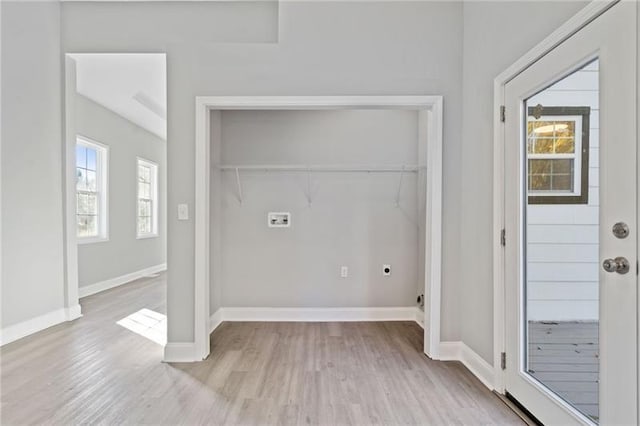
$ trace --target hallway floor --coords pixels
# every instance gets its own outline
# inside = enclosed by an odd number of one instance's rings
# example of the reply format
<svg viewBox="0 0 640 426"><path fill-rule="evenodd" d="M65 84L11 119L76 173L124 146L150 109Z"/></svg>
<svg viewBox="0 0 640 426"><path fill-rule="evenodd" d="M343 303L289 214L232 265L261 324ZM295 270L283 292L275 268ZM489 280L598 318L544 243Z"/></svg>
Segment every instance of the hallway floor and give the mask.
<svg viewBox="0 0 640 426"><path fill-rule="evenodd" d="M408 322L348 323L224 323L212 334L212 350L209 359L200 363L170 364L162 363L166 284L165 273L82 299L83 317L73 322L59 325L5 346L1 350L1 424L68 424L91 423L118 424L421 424L437 425L524 424L516 415L459 363L431 361L422 354L422 331L416 324Z"/></svg>

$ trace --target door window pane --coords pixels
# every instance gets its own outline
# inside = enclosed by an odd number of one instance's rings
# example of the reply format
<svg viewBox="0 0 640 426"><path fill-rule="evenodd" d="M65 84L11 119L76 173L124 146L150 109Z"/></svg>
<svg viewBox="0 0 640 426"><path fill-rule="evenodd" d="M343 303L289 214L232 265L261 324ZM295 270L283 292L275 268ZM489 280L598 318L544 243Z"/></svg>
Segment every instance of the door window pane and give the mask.
<svg viewBox="0 0 640 426"><path fill-rule="evenodd" d="M598 396L599 359L599 299L598 181L586 181L583 176L597 176L598 166L596 154L583 158L584 150L597 154L599 146L587 141L597 141L599 107L598 102L598 61L565 77L562 81L527 99L525 107L529 113L524 124L527 131L526 154L528 200L526 204L524 305L525 355L522 361L523 371L597 423L599 417ZM575 194L582 191L590 191L585 203L577 203L557 195ZM542 203L536 202L537 195L555 195L554 202ZM588 111L588 116L570 114Z"/></svg>

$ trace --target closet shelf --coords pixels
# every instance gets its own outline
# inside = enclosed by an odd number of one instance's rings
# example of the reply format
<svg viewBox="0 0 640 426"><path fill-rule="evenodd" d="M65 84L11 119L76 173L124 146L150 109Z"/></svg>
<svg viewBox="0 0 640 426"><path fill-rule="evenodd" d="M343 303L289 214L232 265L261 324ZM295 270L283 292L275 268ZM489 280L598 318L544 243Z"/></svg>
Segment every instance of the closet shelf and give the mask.
<svg viewBox="0 0 640 426"><path fill-rule="evenodd" d="M400 173L399 181L395 201L396 206L400 207L400 199L403 182L404 173L416 173L421 170L426 170L426 167L413 164L411 165L275 165L271 164L255 165L243 165L219 164L214 167L221 171L230 171L235 172L238 202L243 203L243 192L240 171L259 171L268 172L272 171L281 172L302 172L307 174L307 187L306 196L310 207L312 203L310 174L316 172L340 172L389 173Z"/></svg>
<svg viewBox="0 0 640 426"><path fill-rule="evenodd" d="M223 164L215 166L220 170L225 171L269 171L292 172L355 172L378 173L399 173L416 172L426 168L415 164L407 165L275 165L271 164L255 165L240 165Z"/></svg>

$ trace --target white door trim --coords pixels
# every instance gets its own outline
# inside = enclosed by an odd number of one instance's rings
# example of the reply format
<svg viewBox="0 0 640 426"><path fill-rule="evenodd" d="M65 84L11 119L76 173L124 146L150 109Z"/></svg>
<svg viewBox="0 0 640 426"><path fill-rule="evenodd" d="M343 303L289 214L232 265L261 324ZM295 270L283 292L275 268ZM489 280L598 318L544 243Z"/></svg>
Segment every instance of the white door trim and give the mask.
<svg viewBox="0 0 640 426"><path fill-rule="evenodd" d="M63 154L62 158L63 188L63 214L64 218L63 227L64 273L64 307L69 313L66 320L70 321L82 316L80 303L78 248L79 243L76 233L76 183L75 168L76 162L75 151L78 136L98 144L86 136L78 135L76 127L76 110L74 101L76 94L76 81L77 77L75 53L64 53L64 59L65 63L64 70L63 98L64 104L62 144ZM108 212L106 226L108 235L109 224ZM107 191L107 200L109 196L108 183L108 178L106 183ZM136 52L142 55L150 52ZM107 163L107 174L109 168Z"/></svg>
<svg viewBox="0 0 640 426"><path fill-rule="evenodd" d="M195 98L195 264L194 303L194 361L202 360L209 355L210 281L209 277L210 249L210 179L211 175L210 140L210 110L317 110L356 109L407 109L427 112L429 139L427 150L427 208L429 213L425 231L428 242L425 257L425 282L430 283L425 288L425 353L435 359L439 358L440 334L441 256L442 208L443 96L200 96Z"/></svg>
<svg viewBox="0 0 640 426"><path fill-rule="evenodd" d="M76 312L77 316L66 319L71 320L81 316L81 308L79 302L78 254L78 240L76 234L76 185L75 166L76 162L75 155L77 136L75 122L76 118L75 111L75 102L70 101L75 97L76 85L76 62L69 54L64 55L65 63L64 100L63 167L63 191L64 237L63 241L64 247L64 308Z"/></svg>
<svg viewBox="0 0 640 426"><path fill-rule="evenodd" d="M501 120L501 107L504 103L505 85L510 81L552 50L621 0L594 0L537 45L520 58L494 79L494 163L493 186L493 221L494 241L493 245L494 313L493 317L494 329L494 375L495 390L503 394L505 390L505 374L501 367L501 355L505 350L505 329L504 325L506 320L505 303L504 260L504 248L501 243L501 234L504 227L504 126Z"/></svg>

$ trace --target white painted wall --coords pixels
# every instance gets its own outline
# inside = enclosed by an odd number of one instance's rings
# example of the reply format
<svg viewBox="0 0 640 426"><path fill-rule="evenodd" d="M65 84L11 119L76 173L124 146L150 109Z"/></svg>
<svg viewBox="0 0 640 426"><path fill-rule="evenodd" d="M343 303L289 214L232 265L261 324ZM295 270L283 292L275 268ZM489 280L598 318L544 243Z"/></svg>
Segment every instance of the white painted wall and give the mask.
<svg viewBox="0 0 640 426"><path fill-rule="evenodd" d="M166 51L168 64L168 196L170 216L168 226L168 333L170 342L193 341L194 221L176 221L175 208L178 203L194 204L194 96L199 95L306 95L441 94L445 98L444 161L444 239L443 339L459 341L458 295L460 263L459 254L461 96L462 32L462 4L453 2L282 2L234 2L180 3L181 20L171 19L168 33L158 24L174 6L170 4L125 2L113 3L88 2L62 4L64 49L68 52Z"/></svg>
<svg viewBox="0 0 640 426"><path fill-rule="evenodd" d="M75 124L77 133L101 143L109 147L108 218L109 240L102 242L78 245L79 286L82 287L108 280L166 263L166 144L164 140L121 116L85 97L78 94L76 98L75 112L76 118ZM137 195L137 156L158 164L158 193L159 197L158 220L159 237L137 239L136 229Z"/></svg>
<svg viewBox="0 0 640 426"><path fill-rule="evenodd" d="M528 297L527 313L529 320L598 320L599 270L598 236L599 228L599 137L598 64L593 63L528 100L528 105L561 106L586 106L591 107L589 139L589 191L588 204L560 205L531 204L527 209L527 255Z"/></svg>
<svg viewBox="0 0 640 426"><path fill-rule="evenodd" d="M60 38L59 4L55 3L24 3L2 2L1 42L2 68L2 106L1 110L2 166L1 188L2 206L2 315L0 320L2 328L62 309L64 305L64 271L62 199L62 148Z"/></svg>
<svg viewBox="0 0 640 426"><path fill-rule="evenodd" d="M312 205L308 203L307 174L298 172L241 171L243 203L239 203L235 172L222 172L221 197L221 305L227 307L414 307L418 290L418 272L421 264L418 259L418 238L417 173L406 173L402 181L400 207L395 206L400 179L399 173L365 173L315 172L310 175ZM339 111L225 111L221 113L221 135L220 139L222 164L333 165L418 165L418 111L344 110ZM268 211L286 211L292 214L290 228L281 229L267 228ZM382 273L383 264L392 264L392 275L386 278ZM343 264L349 268L349 277L340 278L340 268ZM219 189L212 184L212 200Z"/></svg>
<svg viewBox="0 0 640 426"><path fill-rule="evenodd" d="M3 306L13 305L16 309L3 317L16 322L62 305L61 241L62 229L59 170L53 163L60 154L60 108L61 56L57 50L60 31L64 52L168 52L168 170L169 342L185 342L193 340L193 221L177 222L175 205L185 201L193 207L194 196L193 99L196 95L442 94L445 100L444 159L443 340L461 340L491 363L493 346L491 246L493 78L583 6L581 2L407 2L224 2L178 3L117 2L56 3L2 2L2 110ZM37 189L42 183L48 213L46 226L28 230L21 222L27 209L35 213L33 202L6 191L19 186L5 183L14 159L29 157L32 145L24 143L26 133L30 142L45 146L47 160L37 175ZM20 287L16 278L31 261L32 247L46 235L41 255L54 256L21 276ZM5 117L15 117L13 130L6 128ZM32 93L14 103L19 91ZM46 93L46 106L34 100ZM23 172L31 180L35 167ZM175 19L176 7L181 7L181 19ZM21 233L6 231L16 224ZM42 120L43 126L34 126L34 120ZM25 57L24 51L31 51L35 56ZM34 108L41 113L32 117ZM4 266L13 263L14 270Z"/></svg>
<svg viewBox="0 0 640 426"><path fill-rule="evenodd" d="M460 169L463 183L461 194L460 243L459 264L461 269L460 284L460 312L464 312L464 318L460 323L460 332L462 341L490 364L493 360L493 260L492 251L495 238L492 234L493 138L493 79L525 53L543 39L584 6L583 2L565 1L544 2L532 1L484 1L480 2L466 1L464 5L463 100L463 132Z"/></svg>

